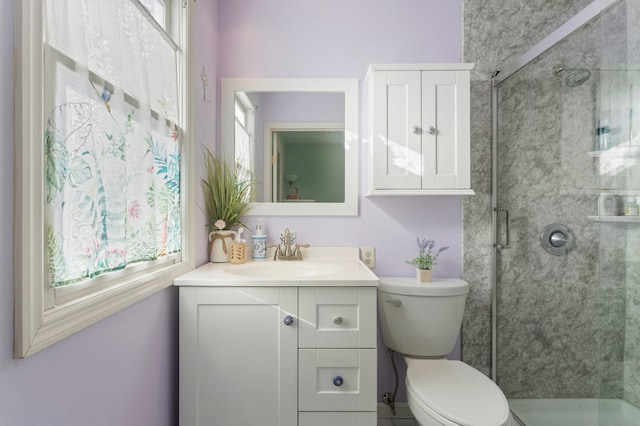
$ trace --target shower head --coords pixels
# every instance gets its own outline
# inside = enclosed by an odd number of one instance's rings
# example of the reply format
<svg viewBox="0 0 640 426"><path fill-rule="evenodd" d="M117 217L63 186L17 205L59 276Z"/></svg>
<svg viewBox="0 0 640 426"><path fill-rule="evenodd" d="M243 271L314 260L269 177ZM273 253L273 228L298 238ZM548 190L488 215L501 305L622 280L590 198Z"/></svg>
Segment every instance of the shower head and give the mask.
<svg viewBox="0 0 640 426"><path fill-rule="evenodd" d="M568 87L577 87L583 84L588 81L591 75L591 71L587 69L577 69L565 68L559 65L557 65L552 68L553 75L558 76L564 73L568 73L565 79L565 85Z"/></svg>

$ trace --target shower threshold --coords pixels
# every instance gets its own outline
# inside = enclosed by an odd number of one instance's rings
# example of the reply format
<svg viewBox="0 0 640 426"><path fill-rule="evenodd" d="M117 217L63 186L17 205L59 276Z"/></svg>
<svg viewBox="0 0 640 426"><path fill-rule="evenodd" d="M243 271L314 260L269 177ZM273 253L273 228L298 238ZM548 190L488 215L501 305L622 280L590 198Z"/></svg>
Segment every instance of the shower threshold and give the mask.
<svg viewBox="0 0 640 426"><path fill-rule="evenodd" d="M509 399L508 402L511 410L524 426L636 426L640 426L640 408L634 406L623 400L617 399Z"/></svg>

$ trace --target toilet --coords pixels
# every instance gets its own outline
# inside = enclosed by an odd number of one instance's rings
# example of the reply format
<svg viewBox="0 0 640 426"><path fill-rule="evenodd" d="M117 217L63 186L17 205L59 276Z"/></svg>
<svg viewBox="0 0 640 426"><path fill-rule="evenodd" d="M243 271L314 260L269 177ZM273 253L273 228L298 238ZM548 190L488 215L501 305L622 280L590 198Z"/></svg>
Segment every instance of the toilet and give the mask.
<svg viewBox="0 0 640 426"><path fill-rule="evenodd" d="M469 289L468 283L459 279L437 279L429 283L420 283L413 277L380 277L378 304L380 315L380 324L384 342L387 347L403 355L407 365L406 386L409 409L421 426L509 426L514 425L505 396L496 384L484 375L465 363L444 358L453 349L461 327L466 299Z"/></svg>

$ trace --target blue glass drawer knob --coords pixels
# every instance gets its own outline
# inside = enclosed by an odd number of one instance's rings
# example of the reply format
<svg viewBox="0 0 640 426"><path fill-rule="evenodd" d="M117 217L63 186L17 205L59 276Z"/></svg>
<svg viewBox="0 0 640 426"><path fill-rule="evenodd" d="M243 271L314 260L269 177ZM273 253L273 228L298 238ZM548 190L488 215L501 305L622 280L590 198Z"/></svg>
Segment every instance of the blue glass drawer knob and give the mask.
<svg viewBox="0 0 640 426"><path fill-rule="evenodd" d="M283 323L287 326L291 326L294 322L294 318L290 315L286 315L283 319Z"/></svg>
<svg viewBox="0 0 640 426"><path fill-rule="evenodd" d="M342 385L344 381L342 377L340 376L335 376L333 379L333 384L338 387Z"/></svg>

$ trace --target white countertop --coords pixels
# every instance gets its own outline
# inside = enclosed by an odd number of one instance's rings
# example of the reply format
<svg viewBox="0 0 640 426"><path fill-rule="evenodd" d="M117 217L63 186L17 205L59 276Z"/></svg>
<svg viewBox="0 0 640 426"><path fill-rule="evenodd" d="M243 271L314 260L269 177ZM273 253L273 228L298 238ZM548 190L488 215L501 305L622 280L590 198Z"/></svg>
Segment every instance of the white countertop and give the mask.
<svg viewBox="0 0 640 426"><path fill-rule="evenodd" d="M273 251L269 252L268 260L258 261L249 260L244 264L216 263L208 263L174 280L174 285L179 286L311 286L378 286L379 279L359 258L359 249L355 247L311 247L302 249L304 260L300 261L292 260L273 260Z"/></svg>

